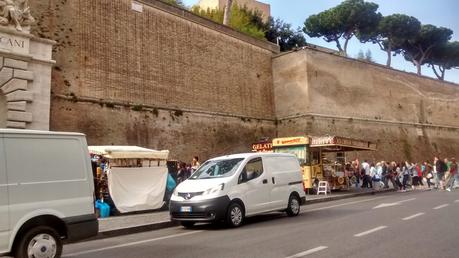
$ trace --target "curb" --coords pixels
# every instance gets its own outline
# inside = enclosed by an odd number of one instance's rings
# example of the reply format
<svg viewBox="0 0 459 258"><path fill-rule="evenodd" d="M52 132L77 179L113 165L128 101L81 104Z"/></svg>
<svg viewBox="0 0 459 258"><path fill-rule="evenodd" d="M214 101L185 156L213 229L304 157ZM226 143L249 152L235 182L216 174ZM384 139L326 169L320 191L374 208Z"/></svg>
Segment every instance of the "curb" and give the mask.
<svg viewBox="0 0 459 258"><path fill-rule="evenodd" d="M372 195L386 193L390 192L394 192L397 190L393 189L388 189L384 190L377 190L379 191L374 190L366 192L355 193L346 195L336 196L330 196L323 198L310 200L306 200L305 206L306 205L313 204L317 203L326 202L344 199L350 198L367 195Z"/></svg>
<svg viewBox="0 0 459 258"><path fill-rule="evenodd" d="M153 230L163 229L180 225L179 221L161 221L163 222L142 225L111 230L107 231L99 232L97 236L87 239L83 240L82 242L97 240L125 235L145 232ZM342 195L328 196L324 198L310 200L306 200L306 203L302 206L316 203L327 202L344 199L367 195L371 195L392 192L396 189L389 189L387 190L371 191L351 194L347 195Z"/></svg>

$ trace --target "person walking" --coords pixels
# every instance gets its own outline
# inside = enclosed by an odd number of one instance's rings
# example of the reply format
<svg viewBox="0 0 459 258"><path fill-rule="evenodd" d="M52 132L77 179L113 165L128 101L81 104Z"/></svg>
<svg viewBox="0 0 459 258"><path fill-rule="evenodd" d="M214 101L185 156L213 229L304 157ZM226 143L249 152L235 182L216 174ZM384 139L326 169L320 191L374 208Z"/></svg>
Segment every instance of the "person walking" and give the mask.
<svg viewBox="0 0 459 258"><path fill-rule="evenodd" d="M371 169L373 171L369 172L372 174L373 188L374 189L379 190L381 189L383 184L381 180L382 176L382 167L381 163L378 162L377 164L372 166Z"/></svg>
<svg viewBox="0 0 459 258"><path fill-rule="evenodd" d="M359 188L360 180L360 171L358 159L356 159L356 160L352 162L353 172L354 170L355 184L355 188L357 189Z"/></svg>
<svg viewBox="0 0 459 258"><path fill-rule="evenodd" d="M372 186L370 174L370 164L369 164L366 159L361 165L362 169L363 179L362 188L369 188L369 184L370 185L372 189Z"/></svg>
<svg viewBox="0 0 459 258"><path fill-rule="evenodd" d="M409 182L410 176L410 171L411 167L409 163L406 161L402 168L402 173L403 177L402 184L402 190L405 191L407 190L408 180Z"/></svg>
<svg viewBox="0 0 459 258"><path fill-rule="evenodd" d="M192 160L191 167L191 168L193 171L193 172L197 170L199 168L200 164L198 156L194 156Z"/></svg>
<svg viewBox="0 0 459 258"><path fill-rule="evenodd" d="M387 177L388 178L387 182L389 182L390 181L392 185L393 188L397 190L399 189L399 185L397 184L395 179L396 175L397 163L393 161L394 162L389 163ZM384 187L386 188L389 188L389 184L387 183L388 184Z"/></svg>
<svg viewBox="0 0 459 258"><path fill-rule="evenodd" d="M431 181L433 177L433 168L429 161L425 161L423 167L424 165L424 169L423 174L426 179L428 188L429 189L432 187L430 186L435 184L431 182Z"/></svg>
<svg viewBox="0 0 459 258"><path fill-rule="evenodd" d="M452 158L450 162L449 171L449 179L446 183L446 189L447 191L451 191L451 190L454 186L454 184L457 173L458 166L456 162L455 158Z"/></svg>
<svg viewBox="0 0 459 258"><path fill-rule="evenodd" d="M444 177L447 170L447 166L445 162L437 157L434 157L435 166L437 174L436 179L438 183L438 190L444 190Z"/></svg>

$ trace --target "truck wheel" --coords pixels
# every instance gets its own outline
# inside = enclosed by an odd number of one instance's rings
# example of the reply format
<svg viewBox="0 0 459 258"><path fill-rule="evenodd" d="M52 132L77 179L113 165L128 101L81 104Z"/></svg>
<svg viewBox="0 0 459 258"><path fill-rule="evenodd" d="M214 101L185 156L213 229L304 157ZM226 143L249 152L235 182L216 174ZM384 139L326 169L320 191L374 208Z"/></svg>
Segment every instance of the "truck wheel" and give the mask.
<svg viewBox="0 0 459 258"><path fill-rule="evenodd" d="M296 216L299 214L300 210L300 200L298 196L293 194L291 195L290 195L288 203L288 208L287 206L286 212L288 216Z"/></svg>
<svg viewBox="0 0 459 258"><path fill-rule="evenodd" d="M241 206L237 203L231 203L229 207L227 212L226 221L229 227L238 227L243 224L244 218L244 212Z"/></svg>
<svg viewBox="0 0 459 258"><path fill-rule="evenodd" d="M188 228L192 228L195 224L195 222L191 221L182 221L181 224L183 227Z"/></svg>
<svg viewBox="0 0 459 258"><path fill-rule="evenodd" d="M62 243L61 238L57 232L53 228L46 226L39 226L29 230L24 234L23 234L19 243L18 244L15 257L18 258L40 257L53 258L57 258L61 257L62 251Z"/></svg>

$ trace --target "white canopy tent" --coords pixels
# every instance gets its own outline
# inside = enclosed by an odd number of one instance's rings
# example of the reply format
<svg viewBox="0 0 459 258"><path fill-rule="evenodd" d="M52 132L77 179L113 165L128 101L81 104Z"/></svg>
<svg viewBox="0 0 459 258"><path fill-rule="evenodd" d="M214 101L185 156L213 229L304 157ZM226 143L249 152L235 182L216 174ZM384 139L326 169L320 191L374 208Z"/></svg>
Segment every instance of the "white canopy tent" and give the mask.
<svg viewBox="0 0 459 258"><path fill-rule="evenodd" d="M110 164L110 168L107 174L108 184L108 188L111 197L116 207L121 213L157 209L162 207L164 194L165 194L168 170L165 164L169 154L168 150L159 151L135 146L88 146L89 152L96 155L99 155L109 160ZM156 166L149 166L151 165L137 167L126 165L130 162L120 162L120 160L125 161L135 161L140 160L148 162L153 160L158 161Z"/></svg>
<svg viewBox="0 0 459 258"><path fill-rule="evenodd" d="M94 154L103 156L109 159L148 159L163 160L167 160L169 155L169 150L161 150L161 151L135 146L89 146L89 152Z"/></svg>

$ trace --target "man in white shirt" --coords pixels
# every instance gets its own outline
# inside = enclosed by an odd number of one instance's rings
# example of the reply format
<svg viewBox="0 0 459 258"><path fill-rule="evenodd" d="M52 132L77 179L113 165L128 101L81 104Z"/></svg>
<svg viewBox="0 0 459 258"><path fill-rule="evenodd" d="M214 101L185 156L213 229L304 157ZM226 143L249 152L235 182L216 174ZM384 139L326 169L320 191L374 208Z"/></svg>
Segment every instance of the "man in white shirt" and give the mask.
<svg viewBox="0 0 459 258"><path fill-rule="evenodd" d="M364 174L363 179L362 188L368 188L368 184L370 184L371 189L372 188L372 184L370 174L370 166L366 159L361 165L362 169L365 173L365 176Z"/></svg>

